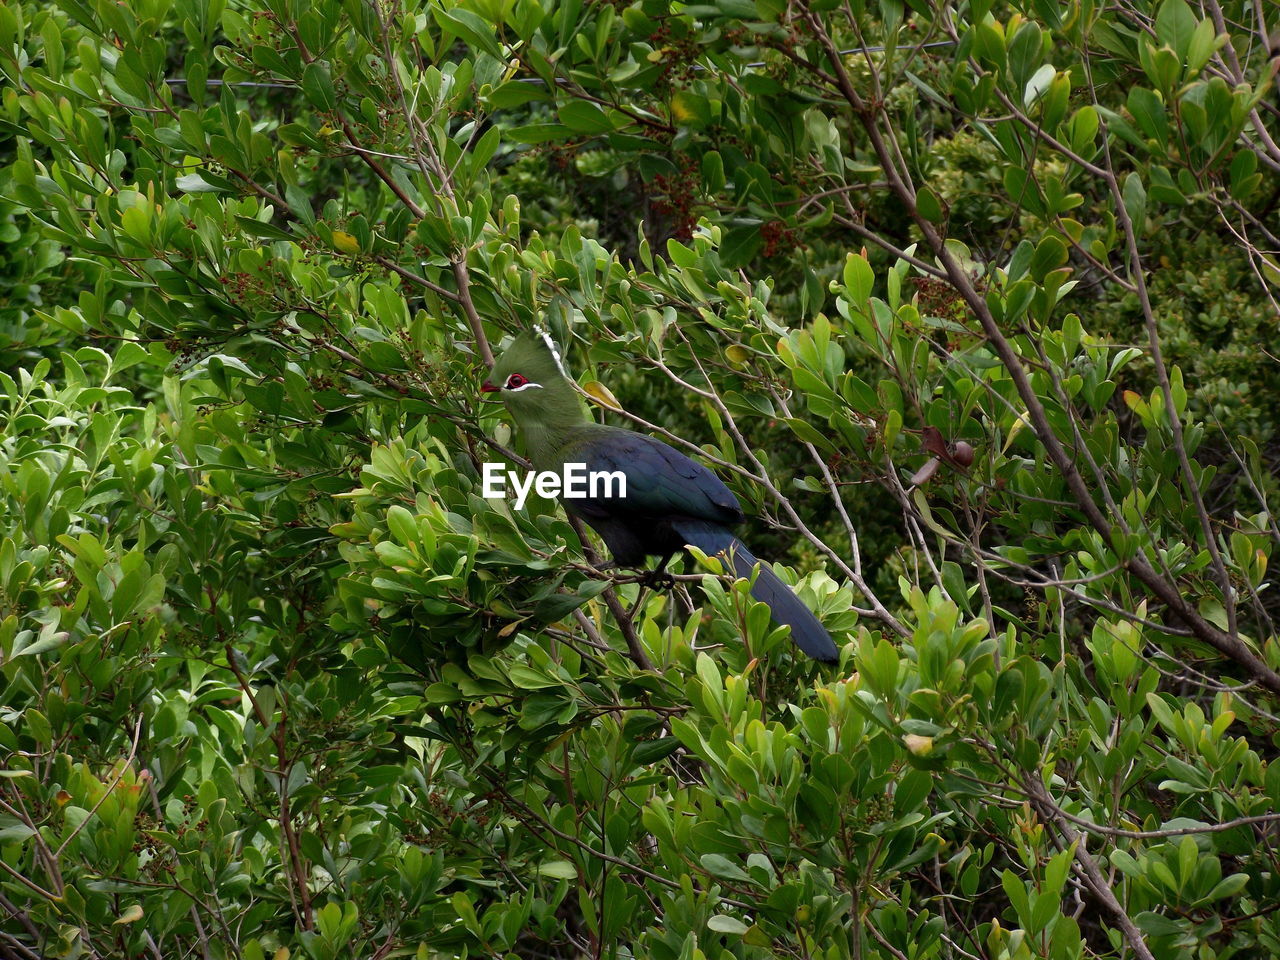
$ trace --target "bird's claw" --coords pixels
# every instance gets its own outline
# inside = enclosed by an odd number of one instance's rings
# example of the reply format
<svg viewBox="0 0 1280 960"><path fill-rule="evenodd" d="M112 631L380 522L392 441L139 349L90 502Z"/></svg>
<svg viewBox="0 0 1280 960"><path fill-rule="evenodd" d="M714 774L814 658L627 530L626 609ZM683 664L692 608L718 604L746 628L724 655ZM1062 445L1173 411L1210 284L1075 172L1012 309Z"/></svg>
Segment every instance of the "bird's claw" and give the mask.
<svg viewBox="0 0 1280 960"><path fill-rule="evenodd" d="M668 591L674 588L676 583L674 576L666 571L655 570L646 572L641 581L646 586L652 589Z"/></svg>

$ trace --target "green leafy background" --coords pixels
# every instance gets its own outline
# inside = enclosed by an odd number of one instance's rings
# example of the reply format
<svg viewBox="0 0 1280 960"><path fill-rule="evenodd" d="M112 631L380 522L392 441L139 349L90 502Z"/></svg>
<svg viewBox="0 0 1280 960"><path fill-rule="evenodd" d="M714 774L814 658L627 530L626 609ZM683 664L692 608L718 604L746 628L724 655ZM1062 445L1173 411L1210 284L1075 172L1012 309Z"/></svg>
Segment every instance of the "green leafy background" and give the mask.
<svg viewBox="0 0 1280 960"><path fill-rule="evenodd" d="M1269 957L1277 954L1280 661L1268 559L1276 543L1277 119L1272 5L1241 1L1048 2L453 0L0 0L0 954L20 958L892 958ZM479 495L482 461L522 462L511 424L479 395L487 353L536 322L552 328L601 420L655 432L715 466L751 516L742 536L784 571L844 649L833 669L800 658L741 583L685 558L670 594L598 569L599 547L548 501L514 507Z"/></svg>

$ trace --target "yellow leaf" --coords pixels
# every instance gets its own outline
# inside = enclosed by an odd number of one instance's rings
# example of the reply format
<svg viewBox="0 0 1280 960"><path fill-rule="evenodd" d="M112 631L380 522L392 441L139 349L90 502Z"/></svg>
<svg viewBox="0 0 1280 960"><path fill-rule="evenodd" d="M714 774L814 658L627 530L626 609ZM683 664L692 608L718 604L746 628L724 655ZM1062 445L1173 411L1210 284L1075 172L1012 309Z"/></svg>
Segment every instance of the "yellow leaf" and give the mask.
<svg viewBox="0 0 1280 960"><path fill-rule="evenodd" d="M273 956L273 960L289 960L291 953L289 947L283 946L277 950Z"/></svg>
<svg viewBox="0 0 1280 960"><path fill-rule="evenodd" d="M914 755L920 757L925 757L932 753L933 747L933 738L918 735L908 734L903 737L904 746Z"/></svg>
<svg viewBox="0 0 1280 960"><path fill-rule="evenodd" d="M129 924L141 919L144 914L143 908L138 904L134 904L126 909L112 925Z"/></svg>
<svg viewBox="0 0 1280 960"><path fill-rule="evenodd" d="M338 251L349 255L356 255L360 253L360 246L358 241L352 234L342 231L332 231L333 245Z"/></svg>
<svg viewBox="0 0 1280 960"><path fill-rule="evenodd" d="M622 407L617 399L605 385L597 381L590 381L581 388L594 400L600 405L613 410L621 411Z"/></svg>
<svg viewBox="0 0 1280 960"><path fill-rule="evenodd" d="M1025 428L1029 425L1028 413L1024 412L1019 414L1010 429L1003 447L1002 452L1007 452L1016 436Z"/></svg>
<svg viewBox="0 0 1280 960"><path fill-rule="evenodd" d="M730 362L736 365L744 365L749 359L751 354L747 349L738 344L732 344L726 350L726 355Z"/></svg>

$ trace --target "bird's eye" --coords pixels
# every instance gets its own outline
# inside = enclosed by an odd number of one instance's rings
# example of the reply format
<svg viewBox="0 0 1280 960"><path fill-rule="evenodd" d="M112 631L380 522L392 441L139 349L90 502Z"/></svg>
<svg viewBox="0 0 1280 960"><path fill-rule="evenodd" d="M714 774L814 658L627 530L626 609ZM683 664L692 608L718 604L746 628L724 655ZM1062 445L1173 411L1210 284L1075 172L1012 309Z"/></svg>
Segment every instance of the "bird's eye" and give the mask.
<svg viewBox="0 0 1280 960"><path fill-rule="evenodd" d="M505 386L508 389L516 389L530 382L522 375L517 373L509 376Z"/></svg>

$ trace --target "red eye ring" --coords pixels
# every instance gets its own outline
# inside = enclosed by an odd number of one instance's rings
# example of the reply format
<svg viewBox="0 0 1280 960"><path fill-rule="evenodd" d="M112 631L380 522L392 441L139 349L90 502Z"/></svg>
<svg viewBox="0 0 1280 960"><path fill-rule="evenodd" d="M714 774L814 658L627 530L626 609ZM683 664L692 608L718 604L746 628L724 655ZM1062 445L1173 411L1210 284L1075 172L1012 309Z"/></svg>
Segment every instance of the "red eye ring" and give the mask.
<svg viewBox="0 0 1280 960"><path fill-rule="evenodd" d="M509 376L505 385L505 389L516 389L530 382L523 375L516 373Z"/></svg>

